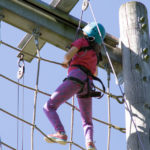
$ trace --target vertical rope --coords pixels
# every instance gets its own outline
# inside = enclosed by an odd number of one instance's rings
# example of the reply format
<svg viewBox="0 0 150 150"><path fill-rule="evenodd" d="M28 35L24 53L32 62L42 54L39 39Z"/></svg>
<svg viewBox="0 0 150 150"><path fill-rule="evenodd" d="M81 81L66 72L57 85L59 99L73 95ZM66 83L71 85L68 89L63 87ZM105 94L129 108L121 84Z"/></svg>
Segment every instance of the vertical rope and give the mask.
<svg viewBox="0 0 150 150"><path fill-rule="evenodd" d="M20 95L19 92L20 94L19 90L20 92L19 88L19 78L18 81L18 85L17 98L17 117L19 117L19 99ZM17 118L17 127L16 125L17 129L17 150L18 150L19 146L19 120Z"/></svg>
<svg viewBox="0 0 150 150"><path fill-rule="evenodd" d="M75 40L78 38L79 34L79 32L81 28L80 28L83 17L84 10L85 12L86 10L87 9L89 4L89 0L83 0L82 5L81 13L80 18L76 32L75 36Z"/></svg>
<svg viewBox="0 0 150 150"><path fill-rule="evenodd" d="M74 95L72 98L72 105L73 105L72 109L71 122L71 129L70 142L73 142L73 132L74 118ZM72 143L70 143L69 148L69 150L73 149L72 148Z"/></svg>
<svg viewBox="0 0 150 150"><path fill-rule="evenodd" d="M24 149L24 122L22 122L22 150ZM22 117L24 121L24 86L23 88L23 92L22 90L23 94L22 107ZM23 77L23 86L24 84L24 75Z"/></svg>
<svg viewBox="0 0 150 150"><path fill-rule="evenodd" d="M33 119L32 124L33 124L31 132L31 150L34 150L34 132L35 126L36 112L37 99L38 87L39 79L40 65L40 56L39 43L38 39L39 35L39 33L35 32L33 34L35 38L35 44L37 49L38 63L37 61L38 65L37 74L36 79L36 83L34 95L34 104Z"/></svg>
<svg viewBox="0 0 150 150"><path fill-rule="evenodd" d="M111 124L111 116L110 103L110 95L109 94L107 95L108 101L108 123ZM110 93L110 70L107 66L107 82L108 80L107 87L107 92ZM110 150L110 143L111 131L111 127L109 124L108 129L108 139L107 146L107 150Z"/></svg>
<svg viewBox="0 0 150 150"><path fill-rule="evenodd" d="M25 55L21 54L19 59L18 62L18 66L19 68L17 74L18 84L17 99L17 116L18 118L20 114L19 110L20 102L20 84L19 86L20 83L19 82L22 77L24 78L25 66L24 61L24 56ZM19 149L19 121L17 118L17 150ZM24 84L24 79L23 80L23 86ZM24 98L24 94L23 92L23 96ZM23 133L22 136L23 138Z"/></svg>

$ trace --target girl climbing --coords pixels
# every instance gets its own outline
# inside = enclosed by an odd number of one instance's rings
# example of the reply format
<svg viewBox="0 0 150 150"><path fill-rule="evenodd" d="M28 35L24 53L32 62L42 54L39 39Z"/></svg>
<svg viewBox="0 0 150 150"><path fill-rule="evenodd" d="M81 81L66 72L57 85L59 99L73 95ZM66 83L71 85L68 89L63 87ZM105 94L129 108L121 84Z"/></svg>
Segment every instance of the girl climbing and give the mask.
<svg viewBox="0 0 150 150"><path fill-rule="evenodd" d="M93 134L92 111L92 97L95 96L100 96L100 93L92 89L93 85L93 80L97 75L97 67L101 58L100 46L106 34L104 27L100 24L98 22L98 24L91 22L93 23L88 24L82 29L83 33L83 37L78 39L71 44L71 47L69 51L65 54L63 63L62 67L68 68L68 75L66 79L64 81L56 90L46 104L45 104L43 109L46 115L51 123L54 127L56 131L56 134L52 134L48 135L49 139L45 137L45 140L50 143L52 143L51 139L55 142L62 144L66 144L67 142L67 136L64 128L56 111L60 105L67 101L69 99L75 94L77 95L82 121L82 123L84 131L86 147L87 150L96 150L96 148L93 142ZM99 32L100 30L101 34L100 36Z"/></svg>

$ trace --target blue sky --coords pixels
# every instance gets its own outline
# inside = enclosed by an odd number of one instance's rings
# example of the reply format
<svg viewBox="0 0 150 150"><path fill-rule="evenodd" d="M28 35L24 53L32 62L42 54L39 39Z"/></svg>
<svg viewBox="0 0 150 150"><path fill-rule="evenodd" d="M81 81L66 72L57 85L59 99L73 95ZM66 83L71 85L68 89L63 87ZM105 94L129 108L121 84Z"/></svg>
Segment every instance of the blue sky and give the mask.
<svg viewBox="0 0 150 150"><path fill-rule="evenodd" d="M91 0L91 4L93 8L97 21L101 23L105 26L107 32L113 35L118 38L120 37L119 28L119 9L121 5L129 1L130 0L107 0L103 1L97 0ZM67 72L65 69L60 66L41 61L40 75L39 82L39 89L50 94L53 92L66 76ZM1 108L6 110L13 114L17 115L17 85L14 84L0 77L0 90L1 88L0 97L0 104ZM18 70L17 62L18 60L17 56L18 54L17 52L1 44L0 49L1 53L0 58L0 73L16 81L17 81L16 74ZM17 120L7 115L0 111L0 136L2 141L15 148L16 148L17 138L17 132L16 128ZM43 106L49 97L38 93L37 102L37 107L36 124L44 133L49 134L54 132L54 130L43 112ZM26 33L12 26L2 22L1 27L1 39L5 42L17 47L21 40L25 35ZM96 142L96 146L98 150L106 150L107 146L107 141L108 127L100 123L93 121L94 125L94 139ZM125 120L124 105L118 104L115 100L111 99L111 118L112 124L116 125L120 127L125 127ZM108 120L107 96L104 96L101 100L95 99L93 101L93 117L94 117L107 122ZM47 59L54 60L52 61L62 62L65 51L62 50L48 43L47 42L41 51L41 56ZM39 132L35 130L34 140L35 150L64 150L69 149L69 145L63 146L56 144L49 144L44 141L42 136ZM37 64L37 60L35 59L30 63L25 62L25 69L24 84L28 86L35 87L36 80ZM33 110L34 92L28 89L24 89L24 119L32 123ZM124 134L112 128L111 133L111 137L110 150L126 150L126 139ZM83 131L81 123L80 114L75 111L74 131L73 140L75 142L85 148L84 141ZM59 108L58 112L67 132L70 139L71 114L71 109L68 105L64 104ZM28 125L24 124L24 150L29 150L31 145L30 141L31 127ZM114 77L115 76L111 75L111 93L116 95L120 95L120 91L115 83ZM80 0L75 7L70 14L78 18L80 17L81 7L82 1ZM89 22L94 21L89 8L84 14L83 19L84 21ZM107 74L105 70L99 69L99 77L103 80L105 85L107 85ZM23 90L20 86L20 117L22 117ZM22 136L21 129L22 124L23 123L19 122L19 150L21 149L22 142L21 141ZM138 0L144 4L145 4L148 10L148 14L150 14L150 2L147 0ZM78 150L77 146L73 146L71 150ZM49 4L50 0L43 0L45 2ZM3 146L3 150L7 150L9 149ZM75 99L75 101L76 107L78 105ZM148 16L148 17L150 21L150 16ZM67 101L71 103L71 100ZM22 79L20 82L23 83Z"/></svg>

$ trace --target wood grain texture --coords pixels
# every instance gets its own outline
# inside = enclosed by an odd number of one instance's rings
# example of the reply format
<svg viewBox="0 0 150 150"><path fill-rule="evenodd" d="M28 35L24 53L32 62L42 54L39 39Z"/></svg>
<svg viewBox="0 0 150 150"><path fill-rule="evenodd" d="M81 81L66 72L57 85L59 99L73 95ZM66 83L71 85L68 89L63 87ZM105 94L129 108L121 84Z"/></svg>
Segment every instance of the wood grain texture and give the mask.
<svg viewBox="0 0 150 150"><path fill-rule="evenodd" d="M150 150L150 106L150 63L149 59L145 60L145 54L146 56L150 55L150 41L149 37L148 24L147 11L144 5L138 2L128 2L120 7L119 18L120 16L120 31L121 35L122 47L123 55L122 53L123 63L123 68L124 84L125 92L127 100L127 103L131 112L138 131L138 134L131 119L129 112L126 107L126 126L127 134L126 132L127 144L127 150L143 150L142 146L143 144L145 150ZM147 52L144 52L144 48L147 48ZM139 138L141 139L142 145L140 144ZM140 136L138 139L138 135Z"/></svg>

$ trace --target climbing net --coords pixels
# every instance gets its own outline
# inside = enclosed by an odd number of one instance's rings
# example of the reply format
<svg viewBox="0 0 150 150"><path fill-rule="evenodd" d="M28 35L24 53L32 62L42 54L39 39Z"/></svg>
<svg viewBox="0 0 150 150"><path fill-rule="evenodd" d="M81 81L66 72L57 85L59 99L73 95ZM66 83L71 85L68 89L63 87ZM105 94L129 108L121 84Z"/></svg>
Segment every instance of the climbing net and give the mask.
<svg viewBox="0 0 150 150"><path fill-rule="evenodd" d="M39 88L33 88L29 86L22 84L17 81L13 80L8 77L7 77L2 74L0 74L0 77L4 79L9 81L10 82L22 87L30 90L35 92L35 97L37 97L37 93L40 93L47 96L51 96L52 95L48 93L38 89ZM72 107L72 111L71 128L71 137L69 142L68 143L70 144L70 148L72 144L73 145L77 146L79 148L84 150L84 148L77 144L78 143L73 142L73 128L74 116L74 112L75 110L79 112L80 112L79 108L77 108L74 104L74 96L72 99L72 104L68 102L65 103L71 107ZM39 132L44 136L47 137L47 136L35 123L35 119L33 121L33 123L31 123L9 112L1 108L0 107L0 111L7 114L8 115L25 123L26 124L27 124L38 131ZM120 132L125 133L125 128L122 128L115 125L111 124L110 119L110 114L109 116L109 122L106 122L93 117L93 121L94 120L98 122L108 126L110 131L110 128L113 128L120 131ZM110 97L117 101L121 104L124 102L119 100L119 98L123 98L121 96L117 96L110 93L109 90L109 77L108 79L108 91L104 93L108 95L108 99L110 99ZM41 57L35 56L36 59L40 61L43 61L60 65L60 63L46 59L45 59ZM1 45L2 44L16 51L21 52L21 50L3 41L1 41ZM12 147L1 141L1 145L2 144L7 147L14 150L16 149ZM36 107L34 107L34 118L35 118L36 114ZM25 53L28 55L32 56L33 55L29 54ZM102 90L98 88L99 90L104 91ZM110 108L109 106L109 110L110 112ZM22 61L24 60L22 59L21 59ZM109 74L107 75L109 76ZM36 98L35 99L36 101ZM71 150L71 147L70 149Z"/></svg>
<svg viewBox="0 0 150 150"><path fill-rule="evenodd" d="M47 96L51 96L51 94L41 90L39 90L38 85L39 80L40 64L41 61L55 64L60 65L62 64L60 63L46 59L41 57L39 52L38 39L40 35L39 36L38 32L34 32L35 42L35 43L37 50L37 56L34 56L28 53L24 52L24 54L29 55L37 59L37 67L36 84L35 88L33 88L24 84L25 83L21 84L19 81L21 80L19 78L18 81L13 80L10 78L2 74L0 74L0 77L8 81L17 85L18 85L18 89L21 85L24 89L30 89L28 90L34 91L34 102L33 119L32 123L25 120L25 119L18 116L18 113L15 115L1 108L0 107L0 111L32 127L31 134L31 149L33 150L34 148L34 130L36 130L41 134L46 137L48 136L35 124L36 117L37 95L39 93L40 93ZM113 128L123 133L125 133L125 128L122 128L112 124L111 122L110 113L110 98L112 98L116 100L121 104L123 104L123 98L122 96L117 96L111 93L110 92L109 88L110 84L110 72L108 69L108 88L107 92L104 93L107 94L107 95L109 103L108 106L109 117L108 118L108 122L103 121L93 117L93 121L94 120L99 123L101 123L107 126L108 126L108 134L109 132L108 139L108 150L109 150L110 140L110 129ZM79 108L76 107L74 103L74 96L72 99L72 103L66 102L66 104L70 106L72 108L71 115L71 127L70 140L68 141L69 147L70 150L72 149L72 144L80 149L85 150L84 148L75 142L74 143L73 137L74 119L75 110L76 111L80 112ZM2 44L16 51L21 53L21 49L15 47L1 40L1 44ZM0 143L10 149L16 150L16 148L14 148L7 144L2 141ZM24 65L24 61L23 57L20 57L19 62L23 63ZM21 70L22 72L21 77L24 77L24 72L25 71ZM98 88L98 87L96 88L103 92L105 92L104 91ZM19 69L23 66L21 65L23 64L19 65ZM19 94L19 89L18 92ZM122 100L120 100L121 98ZM18 150L18 147L17 148Z"/></svg>

